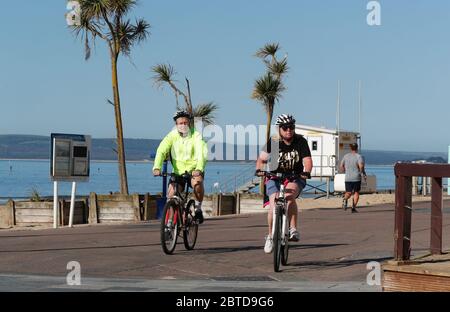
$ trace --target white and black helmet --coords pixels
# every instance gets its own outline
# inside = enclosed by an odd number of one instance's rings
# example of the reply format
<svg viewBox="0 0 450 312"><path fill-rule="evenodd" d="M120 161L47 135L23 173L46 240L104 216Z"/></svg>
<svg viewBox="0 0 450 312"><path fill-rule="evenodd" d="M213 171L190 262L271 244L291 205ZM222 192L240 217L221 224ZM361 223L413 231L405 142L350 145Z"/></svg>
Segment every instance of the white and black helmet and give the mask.
<svg viewBox="0 0 450 312"><path fill-rule="evenodd" d="M180 110L176 112L173 117L173 119L175 122L178 118L185 117L189 119L192 119L192 115L188 112L184 110Z"/></svg>
<svg viewBox="0 0 450 312"><path fill-rule="evenodd" d="M282 114L278 116L276 121L276 125L280 126L284 125L295 124L296 121L292 115L284 114Z"/></svg>

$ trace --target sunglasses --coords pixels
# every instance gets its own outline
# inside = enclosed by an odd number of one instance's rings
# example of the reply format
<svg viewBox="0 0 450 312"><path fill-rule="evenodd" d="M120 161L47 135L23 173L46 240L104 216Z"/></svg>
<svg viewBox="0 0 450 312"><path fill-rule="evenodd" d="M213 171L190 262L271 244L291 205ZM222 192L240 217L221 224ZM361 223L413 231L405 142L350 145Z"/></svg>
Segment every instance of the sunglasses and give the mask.
<svg viewBox="0 0 450 312"><path fill-rule="evenodd" d="M287 131L289 128L289 130L293 130L295 129L295 125L283 125L285 126L281 126L281 128L283 131Z"/></svg>

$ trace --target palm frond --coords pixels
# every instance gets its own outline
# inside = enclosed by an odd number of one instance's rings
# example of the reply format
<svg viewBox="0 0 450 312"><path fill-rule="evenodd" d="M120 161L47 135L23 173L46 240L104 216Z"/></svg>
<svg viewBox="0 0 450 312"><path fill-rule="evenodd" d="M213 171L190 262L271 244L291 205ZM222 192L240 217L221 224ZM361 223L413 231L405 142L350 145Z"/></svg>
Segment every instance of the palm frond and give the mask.
<svg viewBox="0 0 450 312"><path fill-rule="evenodd" d="M103 13L104 13L108 12L109 4L110 0L80 0L77 2L79 2L81 10L83 16L88 20L94 19L99 20L103 18Z"/></svg>
<svg viewBox="0 0 450 312"><path fill-rule="evenodd" d="M119 19L119 24L114 26L117 32L116 37L118 38L120 46L120 50L124 55L129 56L131 51L132 42L131 40L133 32L133 26L130 22L130 20L124 21L120 21Z"/></svg>
<svg viewBox="0 0 450 312"><path fill-rule="evenodd" d="M268 70L276 77L280 77L285 74L289 71L289 68L287 62L287 58L282 59L284 60L278 61L274 61L267 64Z"/></svg>
<svg viewBox="0 0 450 312"><path fill-rule="evenodd" d="M193 116L196 118L202 118L202 120L205 125L209 125L214 124L215 118L215 113L218 111L219 107L213 102L208 102L210 103L200 104L193 108Z"/></svg>
<svg viewBox="0 0 450 312"><path fill-rule="evenodd" d="M268 43L262 48L257 51L255 55L257 57L264 59L270 56L274 58L276 54L280 49L279 43Z"/></svg>
<svg viewBox="0 0 450 312"><path fill-rule="evenodd" d="M168 64L158 64L152 68L152 70L154 74L153 79L156 84L161 88L164 83L168 83L173 82L173 78L176 73L172 65Z"/></svg>
<svg viewBox="0 0 450 312"><path fill-rule="evenodd" d="M133 31L132 40L133 44L140 43L146 40L150 34L149 28L150 29L151 28L150 24L145 21L144 19L139 19L141 20L136 20L136 22L133 26Z"/></svg>
<svg viewBox="0 0 450 312"><path fill-rule="evenodd" d="M114 14L115 15L121 16L125 16L130 10L136 6L137 2L136 0L108 0L108 11Z"/></svg>
<svg viewBox="0 0 450 312"><path fill-rule="evenodd" d="M254 88L252 95L252 98L257 100L261 102L265 107L278 101L282 96L282 92L286 89L283 84L281 80L275 77L270 73L266 73L265 75L255 81Z"/></svg>

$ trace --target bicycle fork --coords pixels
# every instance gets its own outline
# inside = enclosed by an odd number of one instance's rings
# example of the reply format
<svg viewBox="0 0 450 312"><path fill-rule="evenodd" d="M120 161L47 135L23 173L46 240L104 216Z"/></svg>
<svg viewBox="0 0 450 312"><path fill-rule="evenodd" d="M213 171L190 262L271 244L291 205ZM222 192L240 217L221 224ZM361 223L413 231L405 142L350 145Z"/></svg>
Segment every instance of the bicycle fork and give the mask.
<svg viewBox="0 0 450 312"><path fill-rule="evenodd" d="M286 242L286 235L289 230L288 225L288 209L287 204L284 198L284 188L282 185L280 189L280 194L278 198L276 199L275 206L273 209L272 228L272 237L274 237L275 230L276 214L278 209L279 203L277 203L277 201L282 200L284 201L285 209L281 209L280 211L282 219L282 231L281 236L282 240L282 244L283 246Z"/></svg>

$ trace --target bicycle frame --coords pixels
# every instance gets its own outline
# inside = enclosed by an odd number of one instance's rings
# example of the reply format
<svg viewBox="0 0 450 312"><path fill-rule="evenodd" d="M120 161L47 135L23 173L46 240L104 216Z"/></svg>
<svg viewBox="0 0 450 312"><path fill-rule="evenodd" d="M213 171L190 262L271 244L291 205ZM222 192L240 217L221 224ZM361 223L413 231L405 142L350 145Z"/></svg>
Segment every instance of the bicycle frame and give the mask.
<svg viewBox="0 0 450 312"><path fill-rule="evenodd" d="M288 182L284 181L283 180L282 184L280 180L280 189L278 197L275 200L275 206L273 210L272 231L272 237L274 237L276 217L276 213L278 212L282 213L282 233L281 233L283 238L282 241L282 245L286 245L286 235L289 228L288 225L288 211L289 207L287 206L287 202L285 196L286 187ZM280 209L279 210L280 206L284 207Z"/></svg>
<svg viewBox="0 0 450 312"><path fill-rule="evenodd" d="M181 216L183 215L183 211L186 207L186 204L189 197L189 192L190 188L188 179L191 177L175 176L174 174L171 174L171 179L170 183L174 183L175 185L175 195L172 197L167 199L169 200L172 199L176 199L179 203L178 207L180 208L173 212L175 216L174 220L176 222L180 221L182 227L183 226L185 222ZM181 185L177 179L172 180L173 176L178 178L182 177L185 181L184 191L180 191L179 185L180 186Z"/></svg>

